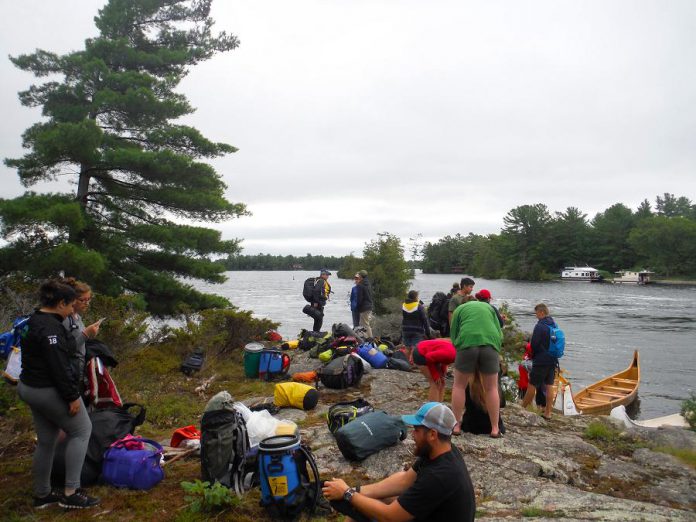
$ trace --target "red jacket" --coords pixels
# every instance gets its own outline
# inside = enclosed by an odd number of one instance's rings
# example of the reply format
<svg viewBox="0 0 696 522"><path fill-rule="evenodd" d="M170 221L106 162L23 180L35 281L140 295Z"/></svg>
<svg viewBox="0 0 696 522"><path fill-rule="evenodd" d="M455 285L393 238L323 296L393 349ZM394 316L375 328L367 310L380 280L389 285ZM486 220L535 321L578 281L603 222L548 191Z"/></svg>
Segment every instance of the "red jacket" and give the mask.
<svg viewBox="0 0 696 522"><path fill-rule="evenodd" d="M436 381L446 375L447 369L447 365L454 362L456 355L456 350L450 339L446 338L436 338L438 339L425 340L418 343L417 347L418 353L426 359L426 366L429 370L432 377Z"/></svg>
<svg viewBox="0 0 696 522"><path fill-rule="evenodd" d="M526 369L520 364L518 368L519 372L519 376L518 387L521 390L526 390L528 387L528 373ZM532 354L531 343L527 342L525 350L525 353L522 360L528 360L532 358Z"/></svg>

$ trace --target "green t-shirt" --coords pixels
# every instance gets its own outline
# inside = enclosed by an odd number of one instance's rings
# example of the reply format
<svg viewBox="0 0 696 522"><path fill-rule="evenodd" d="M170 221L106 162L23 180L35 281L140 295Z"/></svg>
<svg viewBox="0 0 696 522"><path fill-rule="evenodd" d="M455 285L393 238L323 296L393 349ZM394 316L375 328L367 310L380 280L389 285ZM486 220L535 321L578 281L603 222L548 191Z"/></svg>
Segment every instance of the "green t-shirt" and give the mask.
<svg viewBox="0 0 696 522"><path fill-rule="evenodd" d="M460 293L457 293L453 294L448 304L448 311L449 313L453 313L458 306L464 303L464 300L467 296L459 294Z"/></svg>
<svg viewBox="0 0 696 522"><path fill-rule="evenodd" d="M478 301L470 301L456 308L452 317L450 337L456 348L460 350L475 346L489 345L500 351L503 336L501 328L493 307L489 303Z"/></svg>

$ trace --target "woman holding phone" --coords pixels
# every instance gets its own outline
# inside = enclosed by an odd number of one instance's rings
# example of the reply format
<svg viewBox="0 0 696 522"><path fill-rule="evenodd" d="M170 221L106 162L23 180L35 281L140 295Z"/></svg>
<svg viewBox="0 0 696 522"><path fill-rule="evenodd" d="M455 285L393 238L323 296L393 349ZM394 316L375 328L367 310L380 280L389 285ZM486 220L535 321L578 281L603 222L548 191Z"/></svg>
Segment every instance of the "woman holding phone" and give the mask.
<svg viewBox="0 0 696 522"><path fill-rule="evenodd" d="M72 277L62 279L62 282L71 287L75 292L77 297L73 305L73 313L66 317L63 323L66 330L68 330L75 339L77 346L77 364L76 371L80 381L80 392L82 392L86 353L85 345L88 338L95 338L99 332L100 325L103 319L85 327L82 316L88 310L92 297L92 292L90 287L86 283L79 281Z"/></svg>
<svg viewBox="0 0 696 522"><path fill-rule="evenodd" d="M91 422L80 396L74 362L76 351L75 338L66 331L62 323L72 313L77 294L73 288L58 280L49 280L42 284L39 290L40 308L33 313L27 324L28 328L22 343L22 370L18 387L19 397L30 406L37 436L37 443L33 459L32 471L34 486L34 508L41 509L56 503L68 509L79 509L96 505L100 500L88 496L80 488L80 476L92 428ZM65 432L66 440L65 463L66 474L64 491L52 492L50 480L55 448L61 430Z"/></svg>

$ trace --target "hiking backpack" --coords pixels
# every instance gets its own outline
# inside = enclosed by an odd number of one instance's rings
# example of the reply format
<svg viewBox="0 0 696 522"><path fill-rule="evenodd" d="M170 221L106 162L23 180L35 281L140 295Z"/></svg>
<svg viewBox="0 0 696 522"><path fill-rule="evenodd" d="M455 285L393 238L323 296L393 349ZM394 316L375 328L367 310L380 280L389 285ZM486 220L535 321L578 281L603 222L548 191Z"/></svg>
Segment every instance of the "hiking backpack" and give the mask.
<svg viewBox="0 0 696 522"><path fill-rule="evenodd" d="M428 317L430 325L433 329L442 331L447 326L448 320L448 314L449 298L442 292L437 292L434 294L428 309Z"/></svg>
<svg viewBox="0 0 696 522"><path fill-rule="evenodd" d="M317 281L321 279L320 277L310 277L305 280L303 287L302 295L307 302L312 303L313 299L313 294L314 288L317 283Z"/></svg>
<svg viewBox="0 0 696 522"><path fill-rule="evenodd" d="M332 360L317 371L321 383L328 388L337 389L343 389L352 386L358 386L362 378L364 371L362 360L358 357L350 354Z"/></svg>
<svg viewBox="0 0 696 522"><path fill-rule="evenodd" d="M244 479L246 460L246 455L249 449L249 439L244 419L241 413L235 409L223 409L205 412L201 420L201 467L202 479L211 483L218 482L236 492L239 497L244 493Z"/></svg>
<svg viewBox="0 0 696 522"><path fill-rule="evenodd" d="M362 398L358 398L357 400L348 402L339 402L330 407L326 415L328 427L331 433L335 433L340 428L346 424L367 413L374 411L373 407L369 402Z"/></svg>
<svg viewBox="0 0 696 522"><path fill-rule="evenodd" d="M563 331L555 324L549 327L549 332L550 336L548 352L550 355L556 358L560 358L564 356L565 339L565 335Z"/></svg>

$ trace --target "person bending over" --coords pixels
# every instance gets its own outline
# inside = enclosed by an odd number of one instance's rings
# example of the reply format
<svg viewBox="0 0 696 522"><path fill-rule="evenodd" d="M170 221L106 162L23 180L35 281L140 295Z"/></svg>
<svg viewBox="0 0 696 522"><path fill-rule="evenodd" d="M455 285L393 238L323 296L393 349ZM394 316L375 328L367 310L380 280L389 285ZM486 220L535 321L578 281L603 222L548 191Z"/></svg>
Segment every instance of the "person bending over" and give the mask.
<svg viewBox="0 0 696 522"><path fill-rule="evenodd" d="M413 361L418 367L420 371L428 380L429 386L428 401L442 402L444 397L445 385L445 381L448 365L454 362L456 355L456 351L450 339L443 338L427 340L419 342L413 352Z"/></svg>
<svg viewBox="0 0 696 522"><path fill-rule="evenodd" d="M415 520L421 522L465 522L474 520L475 500L473 485L465 463L458 449L451 444L451 435L455 422L454 414L447 406L434 402L425 403L414 415L403 415L404 422L414 427L412 435L415 442L417 460L409 470L396 473L379 482L353 488L340 478L324 482L322 490L324 495L335 509L347 516L346 521L368 521L373 520L402 522Z"/></svg>

